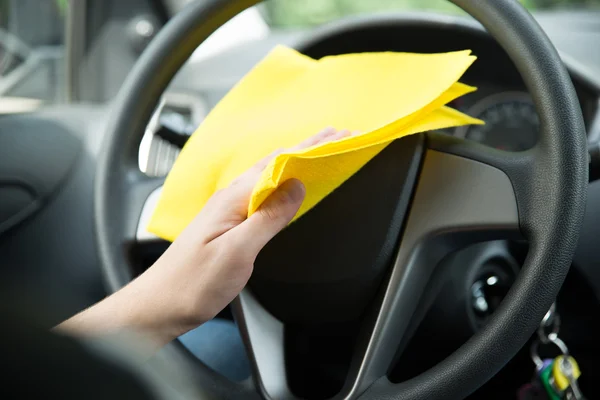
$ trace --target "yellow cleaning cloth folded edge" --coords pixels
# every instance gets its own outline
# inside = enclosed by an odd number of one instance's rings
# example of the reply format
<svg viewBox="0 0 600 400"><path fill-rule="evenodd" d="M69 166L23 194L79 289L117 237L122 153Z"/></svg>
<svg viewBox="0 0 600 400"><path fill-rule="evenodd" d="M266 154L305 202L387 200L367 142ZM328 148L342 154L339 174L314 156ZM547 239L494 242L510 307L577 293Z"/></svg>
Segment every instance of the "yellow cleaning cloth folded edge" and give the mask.
<svg viewBox="0 0 600 400"><path fill-rule="evenodd" d="M295 220L315 206L319 201L338 187L394 140L401 137L422 132L447 128L468 124L481 124L480 120L468 116L448 107L443 107L424 118L418 124L412 125L406 129L397 133L394 137L379 141L352 151L351 158L342 153L336 153L337 159L335 164L338 180L321 180L318 186L314 185L310 176L304 179L304 184L312 190L311 196L307 196L294 219ZM307 157L302 154L284 154L277 156L264 171L252 195L249 206L248 215L254 213L266 198L282 183L289 179L297 177L302 170L318 168L323 171L330 165L329 156Z"/></svg>
<svg viewBox="0 0 600 400"><path fill-rule="evenodd" d="M453 99L475 89L456 82L476 58L466 51L441 54L373 53L350 54L314 60L282 46L276 48L230 91L214 109L187 143L166 180L161 197L148 229L164 239L174 240L200 210L215 191L224 187L256 162L277 148L293 146L327 126L362 131L362 134L331 143L276 157L265 170L250 199L249 214L253 212L279 184L292 177L302 180L308 192L303 205L296 217L301 216L346 180L393 140L406 135L429 130L482 122L443 106Z"/></svg>
<svg viewBox="0 0 600 400"><path fill-rule="evenodd" d="M409 126L410 123L426 116L453 100L468 93L475 91L475 87L469 86L459 83L455 83L450 88L431 103L414 113L404 118L394 121L387 125L381 127L365 134L354 135L334 142L330 142L310 148L304 149L294 153L283 153L291 155L302 155L305 157L309 157L333 155L341 152L352 151L367 146L377 144L382 141L393 140L404 136L401 132L403 128ZM465 122L461 125L471 123L479 124L481 121L456 111L452 115L461 120L466 117L469 122Z"/></svg>

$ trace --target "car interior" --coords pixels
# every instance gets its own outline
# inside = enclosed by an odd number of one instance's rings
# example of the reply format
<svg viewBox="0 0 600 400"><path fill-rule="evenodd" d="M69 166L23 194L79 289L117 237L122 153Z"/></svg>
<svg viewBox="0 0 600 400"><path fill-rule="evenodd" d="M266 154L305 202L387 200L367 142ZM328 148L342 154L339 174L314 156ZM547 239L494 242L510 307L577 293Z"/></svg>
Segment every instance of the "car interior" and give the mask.
<svg viewBox="0 0 600 400"><path fill-rule="evenodd" d="M433 53L470 49L478 59L460 80L479 89L449 105L487 123L398 139L304 217L277 236L260 254L249 287L218 317L237 322L254 375L246 382L226 382L176 342L168 347L195 376L194 384L207 386L219 398L333 399L449 398L490 399L511 398L536 375L534 353L545 359L565 352L554 341L539 343L538 327L552 305L552 328L583 371L577 383L588 400L599 397L598 380L600 297L600 49L600 1L385 1L331 0L327 1L171 0L0 0L0 239L1 291L41 318L48 329L117 290L153 264L170 244L145 231L164 181L186 141L220 99L275 46L282 43L316 59L339 54L383 51ZM350 214L344 200L351 198L369 212Z"/></svg>

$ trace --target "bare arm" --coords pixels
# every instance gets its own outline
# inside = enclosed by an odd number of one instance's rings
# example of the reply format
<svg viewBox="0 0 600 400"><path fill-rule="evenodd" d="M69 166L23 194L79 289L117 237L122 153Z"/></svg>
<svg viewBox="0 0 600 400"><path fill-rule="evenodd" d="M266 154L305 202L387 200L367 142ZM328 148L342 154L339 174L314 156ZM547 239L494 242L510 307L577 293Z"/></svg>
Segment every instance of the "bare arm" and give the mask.
<svg viewBox="0 0 600 400"><path fill-rule="evenodd" d="M295 215L303 201L305 193L303 184L296 180L287 181L264 202L258 211L247 219L247 207L252 191L264 168L277 153L276 152L258 163L237 179L227 188L213 195L204 208L154 265L127 286L93 306L57 326L56 331L77 335L94 336L115 334L128 331L140 333L150 340L152 349L159 348L184 333L211 319L237 296L249 280L256 257L265 244L287 225ZM348 136L350 132L328 129L300 144L297 149Z"/></svg>

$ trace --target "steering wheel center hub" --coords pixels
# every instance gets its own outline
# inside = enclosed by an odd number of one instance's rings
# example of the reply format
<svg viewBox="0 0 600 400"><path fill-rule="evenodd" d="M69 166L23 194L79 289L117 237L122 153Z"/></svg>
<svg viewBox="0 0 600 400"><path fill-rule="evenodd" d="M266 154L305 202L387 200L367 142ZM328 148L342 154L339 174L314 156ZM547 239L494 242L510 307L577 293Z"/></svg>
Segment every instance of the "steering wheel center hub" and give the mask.
<svg viewBox="0 0 600 400"><path fill-rule="evenodd" d="M421 134L404 138L391 144L370 162L305 215L292 224L272 240L262 251L257 259L250 285L255 295L272 314L282 321L300 323L339 322L358 319L374 296L392 262L416 180L424 149L424 139Z"/></svg>

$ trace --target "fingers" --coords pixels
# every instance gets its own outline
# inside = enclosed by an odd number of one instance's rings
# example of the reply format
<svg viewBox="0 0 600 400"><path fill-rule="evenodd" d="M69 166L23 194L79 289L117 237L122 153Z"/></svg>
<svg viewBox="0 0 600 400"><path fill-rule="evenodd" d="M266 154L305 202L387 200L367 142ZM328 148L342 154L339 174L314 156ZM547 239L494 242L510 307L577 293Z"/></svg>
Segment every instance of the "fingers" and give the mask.
<svg viewBox="0 0 600 400"><path fill-rule="evenodd" d="M340 139L354 134L347 130L341 130L339 131L329 126L317 134L309 138L297 145L288 149L279 148L261 160L235 181L244 180L251 177L257 180L260 175L266 166L278 155L286 151L292 152L302 150L309 147Z"/></svg>
<svg viewBox="0 0 600 400"><path fill-rule="evenodd" d="M348 130L341 130L329 138L327 141L334 141L339 140L343 138L348 137L352 135L354 135L354 133L352 133Z"/></svg>
<svg viewBox="0 0 600 400"><path fill-rule="evenodd" d="M290 148L290 151L298 151L321 143L327 141L338 132L335 128L331 127L327 127L315 135L310 137L294 147Z"/></svg>
<svg viewBox="0 0 600 400"><path fill-rule="evenodd" d="M225 235L228 239L240 245L249 257L255 257L262 248L278 233L289 224L298 211L305 197L305 186L298 180L292 179L285 182L263 202L259 209L246 220Z"/></svg>
<svg viewBox="0 0 600 400"><path fill-rule="evenodd" d="M256 185L263 171L270 162L278 155L282 153L285 150L281 147L262 159L246 171L232 182L228 188L234 191L237 196L247 196L249 198L255 185Z"/></svg>
<svg viewBox="0 0 600 400"><path fill-rule="evenodd" d="M241 223L246 219L249 200L252 192L264 169L273 158L283 151L283 149L278 149L258 162L237 178L227 188L218 191L213 194L207 202L202 210L186 228L183 233L190 231L189 236L199 239L201 243L205 244L217 238ZM181 234L185 237L189 234Z"/></svg>
<svg viewBox="0 0 600 400"><path fill-rule="evenodd" d="M260 179L262 172L275 157L286 149L277 149L254 165L237 178L226 188L220 191L211 197L193 224L198 233L202 233L205 242L213 240L242 223L247 217L248 206L252 192ZM343 138L351 135L350 131L346 130L337 131L333 128L327 128L297 145L287 151L298 151L308 147ZM272 208L267 208L265 212L269 213ZM284 195L276 193L273 194L280 197ZM281 229L290 221L286 221L280 229ZM290 220L295 214L296 210L290 217Z"/></svg>
<svg viewBox="0 0 600 400"><path fill-rule="evenodd" d="M251 193L258 182L263 171L270 162L278 155L285 151L298 151L316 145L343 138L351 135L350 131L346 130L338 131L334 128L329 127L302 142L298 145L286 150L282 148L276 150L261 160L232 182L230 188L234 193L234 198L246 198L245 207L242 203L241 208L247 208L248 203Z"/></svg>

